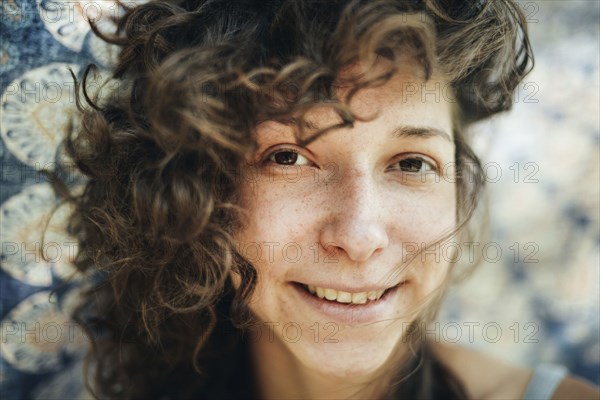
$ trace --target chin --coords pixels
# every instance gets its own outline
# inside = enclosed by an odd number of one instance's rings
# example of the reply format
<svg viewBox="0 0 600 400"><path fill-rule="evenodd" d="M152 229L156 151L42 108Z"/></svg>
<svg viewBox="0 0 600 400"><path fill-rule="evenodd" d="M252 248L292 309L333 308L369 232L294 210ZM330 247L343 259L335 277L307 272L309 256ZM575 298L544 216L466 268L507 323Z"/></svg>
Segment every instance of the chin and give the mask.
<svg viewBox="0 0 600 400"><path fill-rule="evenodd" d="M303 366L321 375L333 378L354 379L371 376L381 370L397 351L396 341L391 338L387 340L380 337L374 336L367 339L354 340L346 334L338 343L316 343L312 342L304 343L297 342L294 347L290 349Z"/></svg>

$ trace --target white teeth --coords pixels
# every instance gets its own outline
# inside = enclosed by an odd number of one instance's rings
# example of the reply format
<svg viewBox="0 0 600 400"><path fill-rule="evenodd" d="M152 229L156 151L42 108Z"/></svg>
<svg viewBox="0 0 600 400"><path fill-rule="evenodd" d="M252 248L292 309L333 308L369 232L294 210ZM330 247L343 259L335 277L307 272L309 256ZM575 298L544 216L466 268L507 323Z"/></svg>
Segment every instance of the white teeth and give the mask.
<svg viewBox="0 0 600 400"><path fill-rule="evenodd" d="M332 301L337 299L338 292L336 290L327 288L325 290L325 298Z"/></svg>
<svg viewBox="0 0 600 400"><path fill-rule="evenodd" d="M353 293L326 288L319 287L312 285L308 285L307 288L310 293L322 299L324 298L330 301L335 301L341 303L364 304L368 301L374 301L379 299L385 291L384 289L373 291Z"/></svg>
<svg viewBox="0 0 600 400"><path fill-rule="evenodd" d="M352 294L348 292L340 291L338 291L336 301L342 303L350 303L352 300Z"/></svg>
<svg viewBox="0 0 600 400"><path fill-rule="evenodd" d="M352 303L359 304L365 304L367 301L367 292L362 292L358 293L354 293L352 296Z"/></svg>
<svg viewBox="0 0 600 400"><path fill-rule="evenodd" d="M316 288L317 296L322 299L325 297L325 292L323 288L319 287Z"/></svg>

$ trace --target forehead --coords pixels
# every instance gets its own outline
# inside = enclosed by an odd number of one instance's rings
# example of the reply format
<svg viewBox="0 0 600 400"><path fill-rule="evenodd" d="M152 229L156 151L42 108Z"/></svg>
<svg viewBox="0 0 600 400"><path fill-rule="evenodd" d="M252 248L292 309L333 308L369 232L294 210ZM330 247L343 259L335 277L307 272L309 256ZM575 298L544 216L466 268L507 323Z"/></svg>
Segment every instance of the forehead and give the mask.
<svg viewBox="0 0 600 400"><path fill-rule="evenodd" d="M438 130L452 136L453 117L455 104L452 90L447 80L435 70L430 79L425 81L422 66L413 61L400 64L394 75L383 85L364 88L355 93L347 104L359 121L354 123L354 127L364 127L370 130L389 130L404 126ZM303 116L305 137L316 131L342 123L342 119L330 104L324 103L315 105ZM349 82L354 77L365 78L385 72L388 66L381 62L370 68L360 63L356 63L344 69L335 85L336 96L342 101L346 100L353 87ZM282 124L267 121L257 126L257 131L265 133L282 130L295 130L292 126L300 121L291 119Z"/></svg>
<svg viewBox="0 0 600 400"><path fill-rule="evenodd" d="M371 122L376 125L426 127L446 131L451 135L452 131L455 102L454 97L450 84L439 74L433 74L429 80L425 80L421 71L421 67L410 64L403 64L395 75L390 78L385 84L377 87L368 87L357 92L348 103L353 112L359 118L369 119L375 117ZM334 122L338 123L342 120L331 107L319 106L310 110L306 115L306 119L313 128L324 128ZM343 99L350 92L351 87L340 85L337 89L338 98Z"/></svg>

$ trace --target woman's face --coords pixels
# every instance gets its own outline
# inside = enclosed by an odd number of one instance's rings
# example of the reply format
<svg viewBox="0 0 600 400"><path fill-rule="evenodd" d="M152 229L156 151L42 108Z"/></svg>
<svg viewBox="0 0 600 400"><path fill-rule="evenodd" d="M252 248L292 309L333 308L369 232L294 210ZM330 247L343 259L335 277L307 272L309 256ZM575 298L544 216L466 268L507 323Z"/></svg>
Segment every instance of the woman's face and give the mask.
<svg viewBox="0 0 600 400"><path fill-rule="evenodd" d="M296 144L293 126L271 121L260 124L255 132L259 148L256 155L258 169L247 173L242 185L242 202L249 212L249 221L236 235L238 250L258 270L258 282L249 306L262 323L262 333L256 331L252 338L265 345L274 344L299 365L325 376L351 377L371 373L383 365L401 339L418 306L442 283L449 266L442 254L424 253L407 265L412 255L426 243L430 243L455 227L456 194L453 179L446 175L454 160L454 146L452 137L451 104L444 94L445 81L434 78L424 84L406 67L383 87L360 91L350 105L357 115L365 117L380 113L370 122L356 122L352 128L337 129L302 147ZM339 123L341 119L328 107L318 107L308 113L309 131Z"/></svg>

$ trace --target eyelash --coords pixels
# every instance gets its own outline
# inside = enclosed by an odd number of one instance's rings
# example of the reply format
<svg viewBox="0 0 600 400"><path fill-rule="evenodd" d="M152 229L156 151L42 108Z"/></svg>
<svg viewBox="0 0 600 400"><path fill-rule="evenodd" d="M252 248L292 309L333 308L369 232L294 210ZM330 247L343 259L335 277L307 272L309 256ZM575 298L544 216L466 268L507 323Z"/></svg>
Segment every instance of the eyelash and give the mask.
<svg viewBox="0 0 600 400"><path fill-rule="evenodd" d="M429 165L429 169L422 171L412 172L406 171L402 171L403 173L410 174L417 174L425 172L430 170L431 171L438 172L438 167L434 161L430 160L426 157L415 154L408 154L408 157L403 158L393 163L394 166L399 165L401 162L409 160L417 160L420 162L425 163ZM309 163L311 162L305 157L300 154L297 150L290 148L279 148L269 153L263 160L263 164L273 163L280 166L291 166L297 164L279 164L273 159L277 154L282 153L292 153L296 154L296 157L301 157L305 159Z"/></svg>
<svg viewBox="0 0 600 400"><path fill-rule="evenodd" d="M406 171L402 171L403 173L410 174L418 174L423 173L429 171L433 171L437 173L439 170L436 163L428 158L417 154L409 154L396 162L392 165L397 165L401 163L399 162L410 160L417 160L420 162L428 164L430 168L423 171L412 172Z"/></svg>
<svg viewBox="0 0 600 400"><path fill-rule="evenodd" d="M310 163L310 161L305 157L300 154L301 153L296 150L291 148L279 148L267 154L263 161L263 164L273 163L280 166L289 166L296 165L295 163L293 164L280 164L273 160L272 159L276 154L281 153L293 153L297 155L297 157L302 157L308 162L306 163Z"/></svg>

